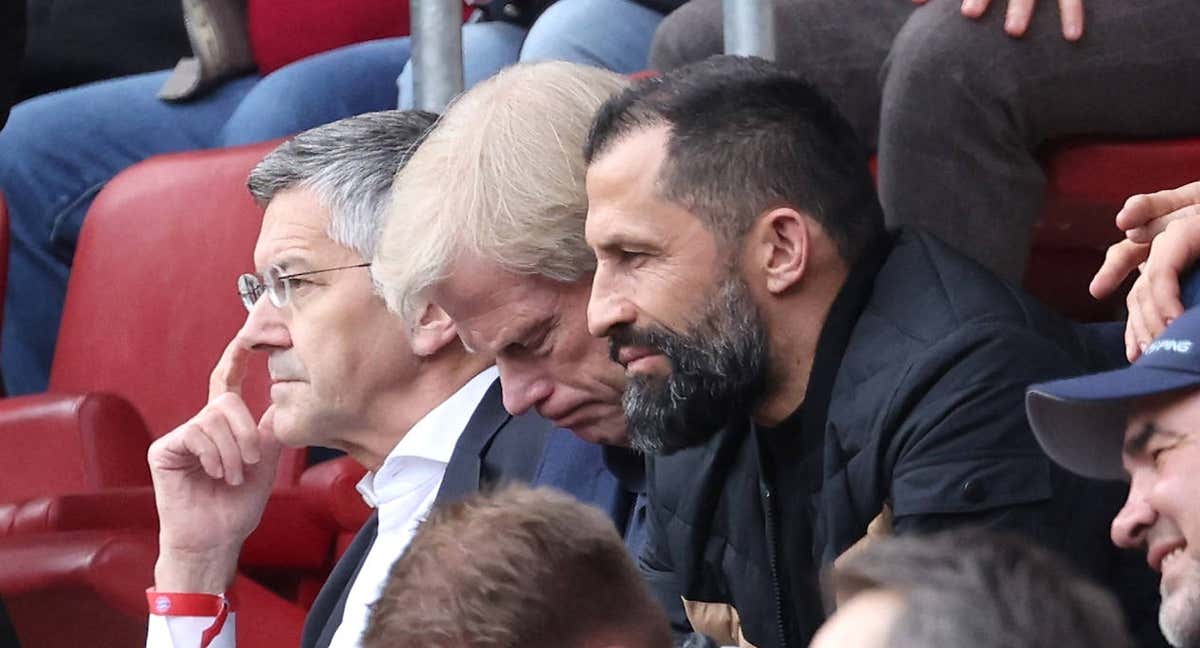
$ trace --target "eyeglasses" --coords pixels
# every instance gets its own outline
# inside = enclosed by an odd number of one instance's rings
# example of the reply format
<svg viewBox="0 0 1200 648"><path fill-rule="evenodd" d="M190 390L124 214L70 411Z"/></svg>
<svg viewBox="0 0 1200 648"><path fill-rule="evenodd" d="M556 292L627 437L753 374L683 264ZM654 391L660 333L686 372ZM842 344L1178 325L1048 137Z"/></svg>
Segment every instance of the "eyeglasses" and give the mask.
<svg viewBox="0 0 1200 648"><path fill-rule="evenodd" d="M293 279L306 276L349 269L366 267L371 266L370 262L352 265L289 274L285 275L279 266L272 264L261 276L251 273L242 274L237 281L238 292L242 302L247 310L251 311L265 291L274 306L281 308L288 304L294 287Z"/></svg>

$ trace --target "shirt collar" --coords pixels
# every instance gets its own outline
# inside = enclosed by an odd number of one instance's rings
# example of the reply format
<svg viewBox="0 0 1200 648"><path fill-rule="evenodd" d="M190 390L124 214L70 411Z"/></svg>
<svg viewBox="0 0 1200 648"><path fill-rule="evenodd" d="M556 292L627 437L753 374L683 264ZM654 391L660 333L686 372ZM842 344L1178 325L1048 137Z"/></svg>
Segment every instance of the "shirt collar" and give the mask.
<svg viewBox="0 0 1200 648"><path fill-rule="evenodd" d="M493 366L479 373L413 425L386 457L379 470L367 472L355 487L370 506L377 507L382 503L377 495L388 483L395 481L403 465L410 464L412 459L436 463L443 467L448 464L459 439L474 412L492 384L498 379L498 370Z"/></svg>

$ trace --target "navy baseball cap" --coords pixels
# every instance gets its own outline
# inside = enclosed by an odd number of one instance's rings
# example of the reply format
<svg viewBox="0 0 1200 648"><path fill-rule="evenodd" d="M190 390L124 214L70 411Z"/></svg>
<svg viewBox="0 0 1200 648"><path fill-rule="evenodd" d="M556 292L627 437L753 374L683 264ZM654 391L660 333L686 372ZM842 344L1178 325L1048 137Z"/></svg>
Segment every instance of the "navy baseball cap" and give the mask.
<svg viewBox="0 0 1200 648"><path fill-rule="evenodd" d="M1194 308L1200 301L1200 272L1193 272L1184 280L1181 290L1182 303L1189 309L1169 325L1133 364L1122 369L1032 385L1027 392L1026 409L1033 430L1041 446L1053 460L1075 473L1095 479L1128 479L1122 464L1122 447L1130 403L1139 398L1189 388L1200 388L1200 308Z"/></svg>

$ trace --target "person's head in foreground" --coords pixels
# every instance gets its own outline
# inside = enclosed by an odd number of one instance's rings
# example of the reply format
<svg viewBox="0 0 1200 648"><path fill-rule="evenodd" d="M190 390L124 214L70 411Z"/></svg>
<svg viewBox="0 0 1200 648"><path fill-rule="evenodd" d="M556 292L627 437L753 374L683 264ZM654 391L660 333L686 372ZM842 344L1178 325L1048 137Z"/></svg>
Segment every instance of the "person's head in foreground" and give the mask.
<svg viewBox="0 0 1200 648"><path fill-rule="evenodd" d="M405 322L393 316L376 290L367 267L375 253L394 177L437 118L433 114L414 111L385 111L358 116L306 131L276 148L249 174L248 189L266 212L253 256L257 272L240 277L237 287L250 314L240 334L245 345L268 354L275 436L288 445L318 445L342 449L371 469L378 466L396 442L395 432L406 430L427 410L434 393L425 387L464 382L488 364L484 358L469 356L457 341L450 318L432 308L417 311Z"/></svg>
<svg viewBox="0 0 1200 648"><path fill-rule="evenodd" d="M629 83L620 74L560 61L516 65L477 85L456 100L396 180L393 205L372 271L394 311L410 319L432 300L453 317L464 344L476 351L495 355L502 382L505 408L515 415L533 408L542 416L590 441L622 445L627 444L619 400L625 384L621 368L609 360L604 343L587 335L586 307L595 260L582 235L587 208L582 149L593 114L603 101Z"/></svg>
<svg viewBox="0 0 1200 648"><path fill-rule="evenodd" d="M882 234L883 222L862 146L834 107L798 76L760 58L715 57L636 84L601 108L586 144L588 211L585 235L598 260L587 317L593 334L610 338L612 357L625 367L630 383L623 400L634 445L648 451L668 451L703 443L733 417L752 412L758 422L774 426L793 413L803 399L811 358L826 314L856 259Z"/></svg>
<svg viewBox="0 0 1200 648"><path fill-rule="evenodd" d="M666 616L643 582L610 520L603 513L553 489L507 486L493 492L475 494L459 502L435 509L418 529L406 551L394 565L378 602L374 605L362 643L363 648L419 647L424 648L597 648L608 647L666 648L672 644Z"/></svg>
<svg viewBox="0 0 1200 648"><path fill-rule="evenodd" d="M813 640L812 648L1044 648L1112 648L1132 646L1120 608L1109 593L1075 574L1061 559L1015 536L998 535L979 529L963 529L926 536L900 536L883 539L839 563L831 572L831 590L839 606Z"/></svg>
<svg viewBox="0 0 1200 648"><path fill-rule="evenodd" d="M1090 478L1130 481L1126 503L1112 522L1112 540L1121 547L1146 549L1149 566L1161 573L1159 625L1168 641L1178 648L1200 647L1200 426L1200 309L1191 308L1167 327L1130 368L1031 386L1026 407L1035 433L1049 456L1068 469ZM1184 293L1195 293L1200 287L1194 280ZM1197 303L1195 299L1184 297L1184 305Z"/></svg>

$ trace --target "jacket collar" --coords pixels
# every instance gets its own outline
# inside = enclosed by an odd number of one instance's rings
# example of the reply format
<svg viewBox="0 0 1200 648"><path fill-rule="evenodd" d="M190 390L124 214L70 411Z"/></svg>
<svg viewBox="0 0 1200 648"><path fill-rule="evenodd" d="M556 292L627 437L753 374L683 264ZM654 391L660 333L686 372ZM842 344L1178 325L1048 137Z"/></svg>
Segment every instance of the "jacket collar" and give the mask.
<svg viewBox="0 0 1200 648"><path fill-rule="evenodd" d="M865 248L849 272L846 280L832 304L819 337L804 401L801 421L805 455L818 457L818 470L809 471L810 490L817 490L823 478L823 453L820 449L823 444L826 421L834 384L853 331L871 296L876 277L894 247L896 234L889 232L879 236L876 240Z"/></svg>
<svg viewBox="0 0 1200 648"><path fill-rule="evenodd" d="M435 506L452 501L479 490L482 461L496 434L512 418L503 407L500 380L495 380L472 415L456 445L446 469L442 484L435 500Z"/></svg>

